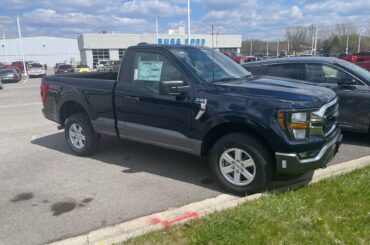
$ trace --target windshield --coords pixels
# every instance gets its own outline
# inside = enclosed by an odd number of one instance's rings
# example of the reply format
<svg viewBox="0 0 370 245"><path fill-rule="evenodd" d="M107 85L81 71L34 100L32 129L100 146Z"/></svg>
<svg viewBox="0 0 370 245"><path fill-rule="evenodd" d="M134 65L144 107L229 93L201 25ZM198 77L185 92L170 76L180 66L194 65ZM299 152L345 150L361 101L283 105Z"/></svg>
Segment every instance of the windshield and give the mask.
<svg viewBox="0 0 370 245"><path fill-rule="evenodd" d="M59 68L62 69L70 69L73 67L70 65L60 65Z"/></svg>
<svg viewBox="0 0 370 245"><path fill-rule="evenodd" d="M90 68L86 65L78 65L77 68Z"/></svg>
<svg viewBox="0 0 370 245"><path fill-rule="evenodd" d="M29 64L29 67L33 68L38 67L43 67L41 64L37 63L31 63L33 64Z"/></svg>
<svg viewBox="0 0 370 245"><path fill-rule="evenodd" d="M248 71L224 55L219 52L215 50L209 49L201 49L188 47L186 48L174 48L170 50L174 55L182 61L204 82L208 82L225 80L238 79L246 77L252 75Z"/></svg>
<svg viewBox="0 0 370 245"><path fill-rule="evenodd" d="M336 62L344 67L345 67L351 71L355 74L357 74L366 80L367 84L369 84L370 82L370 72L363 68L350 62L343 60L339 60Z"/></svg>

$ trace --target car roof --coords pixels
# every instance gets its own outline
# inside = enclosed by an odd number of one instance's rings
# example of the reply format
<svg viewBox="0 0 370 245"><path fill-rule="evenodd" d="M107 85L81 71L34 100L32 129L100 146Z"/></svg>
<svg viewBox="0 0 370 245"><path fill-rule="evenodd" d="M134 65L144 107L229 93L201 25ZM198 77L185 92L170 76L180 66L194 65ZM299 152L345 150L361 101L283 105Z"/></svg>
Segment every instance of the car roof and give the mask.
<svg viewBox="0 0 370 245"><path fill-rule="evenodd" d="M309 62L320 63L326 63L333 64L337 63L338 59L339 58L331 57L320 57L316 56L312 57L304 56L306 57L293 57L281 58L277 58L259 61L243 64L244 67L262 65L274 64L293 63L305 63Z"/></svg>

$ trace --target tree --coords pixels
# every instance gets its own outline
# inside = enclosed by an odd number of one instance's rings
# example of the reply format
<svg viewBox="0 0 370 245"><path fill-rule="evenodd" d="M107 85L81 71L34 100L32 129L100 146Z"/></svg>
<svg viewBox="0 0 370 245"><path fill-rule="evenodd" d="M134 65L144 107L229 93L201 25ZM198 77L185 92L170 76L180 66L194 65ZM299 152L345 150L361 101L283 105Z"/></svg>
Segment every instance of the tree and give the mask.
<svg viewBox="0 0 370 245"><path fill-rule="evenodd" d="M308 36L309 32L308 28L304 26L292 26L294 27L290 27L286 28L285 33L286 31L286 37L290 42L290 47L292 51L298 52L303 50L307 45Z"/></svg>

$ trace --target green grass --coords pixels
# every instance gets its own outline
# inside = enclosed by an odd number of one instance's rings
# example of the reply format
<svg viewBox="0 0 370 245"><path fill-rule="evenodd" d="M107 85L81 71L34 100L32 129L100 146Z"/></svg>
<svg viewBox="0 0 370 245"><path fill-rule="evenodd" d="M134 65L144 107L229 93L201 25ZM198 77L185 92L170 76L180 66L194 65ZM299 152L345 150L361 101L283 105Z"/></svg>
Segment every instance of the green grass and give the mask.
<svg viewBox="0 0 370 245"><path fill-rule="evenodd" d="M366 244L370 244L370 166L342 176L334 177L298 190L269 195L257 200L248 202L233 209L219 212L183 225L178 225L165 230L151 233L126 242L128 244Z"/></svg>

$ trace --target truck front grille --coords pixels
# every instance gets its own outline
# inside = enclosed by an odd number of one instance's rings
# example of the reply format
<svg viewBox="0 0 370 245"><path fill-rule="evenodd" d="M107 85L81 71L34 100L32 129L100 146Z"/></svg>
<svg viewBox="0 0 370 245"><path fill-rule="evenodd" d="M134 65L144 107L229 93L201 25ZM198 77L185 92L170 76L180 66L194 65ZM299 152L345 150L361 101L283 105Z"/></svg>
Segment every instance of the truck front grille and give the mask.
<svg viewBox="0 0 370 245"><path fill-rule="evenodd" d="M337 125L338 110L339 106L338 103L336 103L327 108L324 114L324 120L323 131L325 136L327 136L329 135L336 129Z"/></svg>

